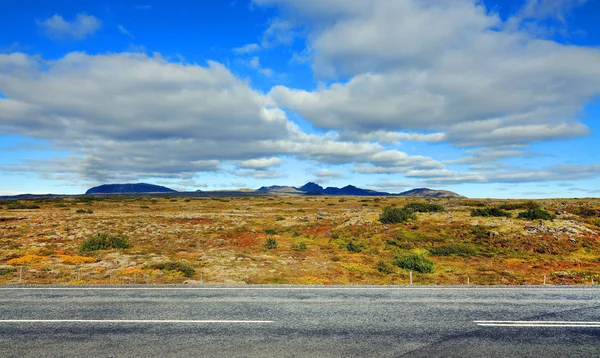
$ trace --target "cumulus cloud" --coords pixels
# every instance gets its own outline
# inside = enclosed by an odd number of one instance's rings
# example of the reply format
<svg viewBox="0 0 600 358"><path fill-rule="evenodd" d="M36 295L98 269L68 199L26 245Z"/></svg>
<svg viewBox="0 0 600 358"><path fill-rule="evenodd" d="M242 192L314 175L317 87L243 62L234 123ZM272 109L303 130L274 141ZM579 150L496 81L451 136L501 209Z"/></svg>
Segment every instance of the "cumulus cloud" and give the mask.
<svg viewBox="0 0 600 358"><path fill-rule="evenodd" d="M71 149L83 154L78 169L84 177L105 178L121 171L128 171L146 175L176 175L201 171L219 170L219 161L252 159L270 152L257 145L262 141L288 138L288 121L283 112L268 106L268 99L250 88L221 64L209 62L206 67L171 63L158 56L131 53L93 56L82 53L72 53L57 61L45 61L33 56L16 53L0 56L0 89L7 97L0 100L0 127L4 133L14 133L53 140L57 146Z"/></svg>
<svg viewBox="0 0 600 358"><path fill-rule="evenodd" d="M269 94L277 103L298 114L320 129L337 131L346 137L374 138L379 135L388 142L392 139L409 140L406 133L414 133L411 139L430 141L447 141L459 147L497 146L576 138L591 133L579 118L583 106L600 94L600 68L594 64L600 62L600 50L563 44L538 38L526 30L508 30L502 20L478 1L464 0L443 1L387 0L325 2L290 0L254 0L258 5L279 5L282 18L308 30L306 53L311 56L313 71L317 77L335 80L332 84L310 91L281 86L274 87ZM537 2L535 13L543 13L550 2Z"/></svg>
<svg viewBox="0 0 600 358"><path fill-rule="evenodd" d="M270 158L263 158L253 159L242 161L236 163L238 167L246 169L264 169L280 165L284 162L280 158L274 157Z"/></svg>
<svg viewBox="0 0 600 358"><path fill-rule="evenodd" d="M80 13L70 22L66 20L61 16L57 14L43 21L36 21L38 25L48 37L58 40L72 39L79 40L83 39L88 36L93 34L101 28L102 22L94 16Z"/></svg>
<svg viewBox="0 0 600 358"><path fill-rule="evenodd" d="M280 155L327 164L368 163L387 163L408 168L431 166L434 161L430 158L409 156L401 152L387 151L378 143L343 141L332 135L307 134L290 122L283 111L273 106L271 99L251 88L221 64L209 61L205 66L170 62L156 54L125 53L102 55L71 53L57 60L48 60L20 53L0 54L0 90L6 97L0 99L0 130L4 133L24 135L35 138L50 140L55 147L77 153L73 157L27 162L10 170L55 172L95 181L125 180L141 178L173 178L183 180L192 179L198 172L226 172L230 164L240 168L234 175L262 178L276 178L283 174L267 169L281 164Z"/></svg>
<svg viewBox="0 0 600 358"><path fill-rule="evenodd" d="M312 173L316 176L316 177L321 179L325 179L342 178L343 176L342 174L331 170L324 169L322 170L318 170Z"/></svg>
<svg viewBox="0 0 600 358"><path fill-rule="evenodd" d="M591 179L600 176L600 164L580 165L569 164L571 165L559 165L540 170L518 170L494 172L477 172L461 173L444 170L436 172L424 173L415 172L413 173L407 173L406 177L422 178L427 185L445 185L467 183L525 183L554 181Z"/></svg>
<svg viewBox="0 0 600 358"><path fill-rule="evenodd" d="M517 28L525 22L530 21L535 21L547 19L554 19L566 26L566 20L565 18L574 8L582 6L590 0L527 0L519 11L508 21L507 26L509 29L513 29Z"/></svg>
<svg viewBox="0 0 600 358"><path fill-rule="evenodd" d="M394 143L404 141L412 141L433 143L444 142L446 139L446 133L431 133L427 134L419 133L407 133L403 132L381 131L381 130L367 133L352 132L344 131L340 137L344 139L364 141L370 141L382 143Z"/></svg>
<svg viewBox="0 0 600 358"><path fill-rule="evenodd" d="M507 158L526 157L532 157L541 156L540 154L528 152L517 146L518 147L496 148L484 148L476 150L467 150L466 153L468 155L459 159L446 162L448 164L470 164L472 169L474 164L479 166L483 163L495 163L492 165L498 165L494 162Z"/></svg>

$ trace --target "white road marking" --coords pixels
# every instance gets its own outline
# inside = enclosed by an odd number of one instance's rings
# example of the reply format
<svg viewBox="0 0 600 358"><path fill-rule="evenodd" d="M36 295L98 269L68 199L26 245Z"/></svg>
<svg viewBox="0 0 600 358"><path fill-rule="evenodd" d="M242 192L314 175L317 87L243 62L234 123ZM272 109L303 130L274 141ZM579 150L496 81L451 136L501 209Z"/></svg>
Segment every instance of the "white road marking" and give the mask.
<svg viewBox="0 0 600 358"><path fill-rule="evenodd" d="M250 323L255 324L272 323L275 321L251 320L118 320L110 319L102 320L90 319L86 320L82 319L10 319L6 320L0 320L0 323Z"/></svg>
<svg viewBox="0 0 600 358"><path fill-rule="evenodd" d="M596 327L600 328L600 322L580 321L474 321L478 326L497 327Z"/></svg>

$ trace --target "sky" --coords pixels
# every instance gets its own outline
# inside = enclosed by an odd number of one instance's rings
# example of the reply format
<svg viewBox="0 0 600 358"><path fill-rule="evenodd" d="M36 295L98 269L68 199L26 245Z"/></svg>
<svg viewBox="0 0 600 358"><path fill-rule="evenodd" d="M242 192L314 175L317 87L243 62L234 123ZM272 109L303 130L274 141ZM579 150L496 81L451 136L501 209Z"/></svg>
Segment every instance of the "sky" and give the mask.
<svg viewBox="0 0 600 358"><path fill-rule="evenodd" d="M505 198L600 197L600 29L600 0L214 0L192 1L0 0L0 196L22 193L80 194L92 186L108 183L147 182L186 191L255 188L265 185L301 185L311 180L326 187L351 185L394 193L421 187L451 190L468 197Z"/></svg>

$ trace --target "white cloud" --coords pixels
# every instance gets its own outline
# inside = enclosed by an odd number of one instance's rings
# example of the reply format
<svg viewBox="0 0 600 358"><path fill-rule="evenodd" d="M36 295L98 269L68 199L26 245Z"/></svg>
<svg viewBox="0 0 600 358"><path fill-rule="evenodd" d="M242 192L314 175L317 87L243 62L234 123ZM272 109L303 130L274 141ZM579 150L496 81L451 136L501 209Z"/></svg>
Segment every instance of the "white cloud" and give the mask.
<svg viewBox="0 0 600 358"><path fill-rule="evenodd" d="M262 42L261 45L263 48L267 48L279 45L281 44L286 45L290 45L293 41L295 34L293 30L294 26L292 22L276 18L270 21L270 23L268 28L264 31Z"/></svg>
<svg viewBox="0 0 600 358"><path fill-rule="evenodd" d="M269 95L280 105L286 107L321 129L339 131L342 138L374 139L379 135L384 141L401 140L448 141L459 147L498 146L576 138L591 133L579 118L583 106L600 93L600 50L563 44L538 38L525 30L508 30L500 18L487 10L481 2L468 0L436 1L388 0L324 2L289 0L254 0L258 5L276 5L280 7L282 20L305 28L308 33L306 53L312 56L312 66L316 76L324 78L349 78L311 91L279 86L273 88ZM538 6L551 6L539 1Z"/></svg>
<svg viewBox="0 0 600 358"><path fill-rule="evenodd" d="M288 120L284 112L272 106L272 102L267 96L255 91L221 64L210 61L206 66L169 62L157 54L126 53L103 55L72 53L60 59L50 61L20 53L0 54L0 91L6 96L0 100L0 132L50 140L55 148L75 152L73 157L25 162L5 170L53 173L94 181L133 180L140 178L174 178L187 181L200 172L226 172L229 164L242 168L236 175L270 178L281 177L281 173L265 169L281 164L280 155L316 162L341 164L373 162L413 168L439 166L432 158L412 157L398 151L387 151L378 143L341 141L333 134L322 135L306 134Z"/></svg>
<svg viewBox="0 0 600 358"><path fill-rule="evenodd" d="M260 62L260 58L258 56L254 56L248 60L247 63L248 66L256 70L262 74L268 77L272 77L274 73L272 69L262 67Z"/></svg>
<svg viewBox="0 0 600 358"><path fill-rule="evenodd" d="M517 29L523 22L549 19L556 19L566 26L566 21L565 16L571 12L575 8L585 4L590 0L527 0L519 11L513 17L509 19L507 26L510 29Z"/></svg>
<svg viewBox="0 0 600 358"><path fill-rule="evenodd" d="M351 140L370 141L384 143L394 143L402 141L410 141L434 143L446 141L446 133L431 133L427 134L419 133L410 133L386 131L374 131L369 133L349 132L344 132L341 138Z"/></svg>
<svg viewBox="0 0 600 358"><path fill-rule="evenodd" d="M129 37L133 39L135 38L133 34L126 29L123 25L119 24L118 26L118 30L124 35Z"/></svg>
<svg viewBox="0 0 600 358"><path fill-rule="evenodd" d="M600 164L592 164L588 165L560 165L540 170L518 170L494 172L476 172L462 173L446 171L432 172L421 172L407 173L407 177L422 178L427 185L443 185L469 183L529 183L538 182L561 181L567 180L571 181L595 178L600 177Z"/></svg>
<svg viewBox="0 0 600 358"><path fill-rule="evenodd" d="M88 36L93 34L101 28L102 22L94 16L81 13L76 15L75 19L71 22L67 21L61 16L57 14L43 21L36 21L39 27L43 29L44 33L50 38L59 40L70 39L81 40Z"/></svg>
<svg viewBox="0 0 600 358"><path fill-rule="evenodd" d="M270 167L282 165L283 161L279 158L275 157L270 158L263 158L253 159L242 161L237 162L236 165L241 168L248 169L265 169Z"/></svg>
<svg viewBox="0 0 600 358"><path fill-rule="evenodd" d="M325 178L326 179L337 178L341 178L344 176L343 175L337 172L330 170L325 169L323 170L318 170L313 173L316 177L321 179Z"/></svg>
<svg viewBox="0 0 600 358"><path fill-rule="evenodd" d="M254 43L250 43L240 47L236 48L233 49L234 52L240 54L245 54L254 52L260 50L260 46L258 44Z"/></svg>

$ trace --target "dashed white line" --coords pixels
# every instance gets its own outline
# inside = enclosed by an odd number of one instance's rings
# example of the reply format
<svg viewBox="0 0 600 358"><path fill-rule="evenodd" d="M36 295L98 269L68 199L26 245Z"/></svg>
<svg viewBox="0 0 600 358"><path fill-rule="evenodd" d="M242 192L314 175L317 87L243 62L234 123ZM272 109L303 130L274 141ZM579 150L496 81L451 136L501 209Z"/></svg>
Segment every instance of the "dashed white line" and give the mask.
<svg viewBox="0 0 600 358"><path fill-rule="evenodd" d="M600 322L580 321L474 321L478 326L491 327L596 327L600 328Z"/></svg>
<svg viewBox="0 0 600 358"><path fill-rule="evenodd" d="M148 324L169 323L171 324L176 323L243 323L255 324L272 323L275 321L255 320L123 320L107 319L103 320L95 319L86 319L88 320L80 319L8 319L4 320L0 320L0 323L144 323Z"/></svg>

